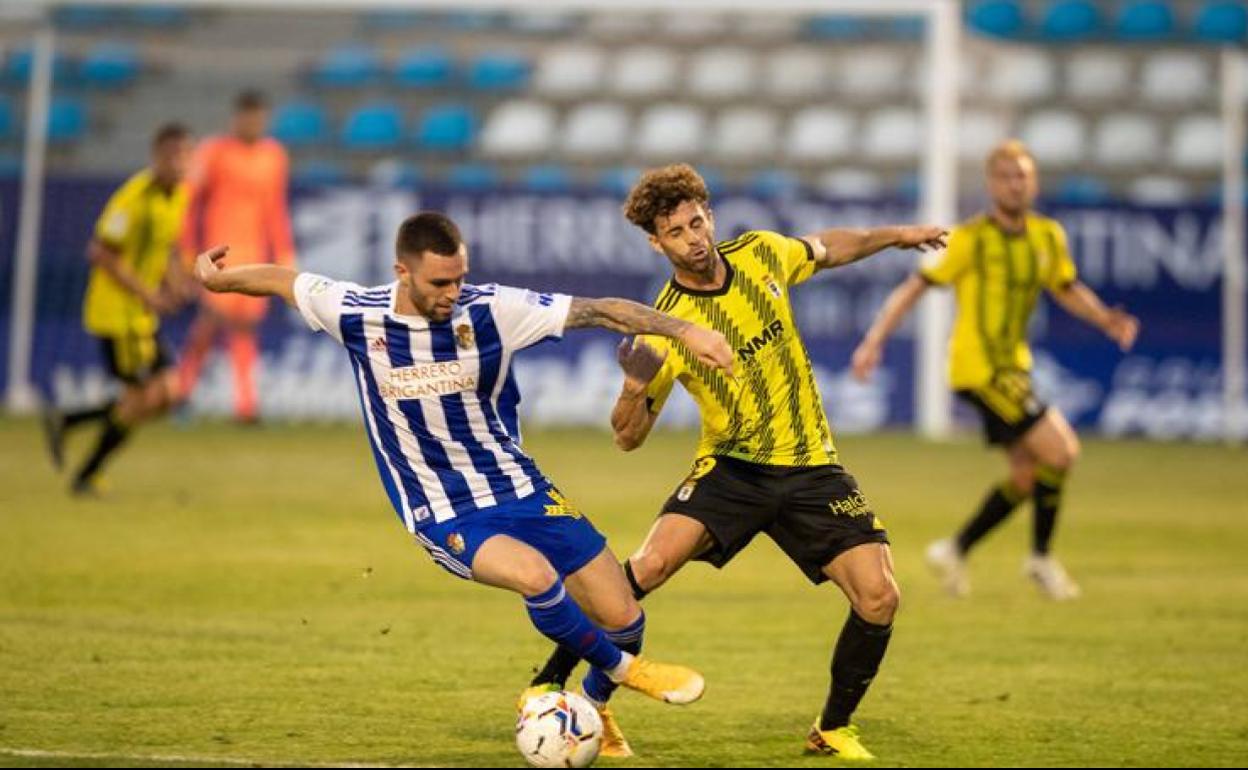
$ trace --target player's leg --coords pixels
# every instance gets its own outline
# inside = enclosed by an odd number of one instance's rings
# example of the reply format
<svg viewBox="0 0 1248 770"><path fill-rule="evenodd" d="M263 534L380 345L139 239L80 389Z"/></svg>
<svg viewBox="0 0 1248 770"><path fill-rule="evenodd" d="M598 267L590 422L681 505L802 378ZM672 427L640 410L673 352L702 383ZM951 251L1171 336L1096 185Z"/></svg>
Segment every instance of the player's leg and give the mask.
<svg viewBox="0 0 1248 770"><path fill-rule="evenodd" d="M190 329L180 357L179 374L180 395L182 399L189 399L200 377L204 363L222 329L221 316L212 303L219 302L220 295L205 295L201 301L201 306Z"/></svg>
<svg viewBox="0 0 1248 770"><path fill-rule="evenodd" d="M1049 551L1062 499L1066 479L1080 452L1080 443L1072 427L1059 410L1050 407L1041 419L1022 437L1021 445L1033 459L1035 481L1032 494L1034 505L1033 534L1033 550L1025 565L1025 571L1049 597L1060 600L1075 598L1081 593L1079 587L1066 573L1061 564L1050 555Z"/></svg>
<svg viewBox="0 0 1248 770"><path fill-rule="evenodd" d="M258 400L255 379L255 368L259 358L258 327L267 311L268 303L267 298L232 295L229 310L228 350L232 367L235 397L235 418L242 423L254 423L258 416Z"/></svg>

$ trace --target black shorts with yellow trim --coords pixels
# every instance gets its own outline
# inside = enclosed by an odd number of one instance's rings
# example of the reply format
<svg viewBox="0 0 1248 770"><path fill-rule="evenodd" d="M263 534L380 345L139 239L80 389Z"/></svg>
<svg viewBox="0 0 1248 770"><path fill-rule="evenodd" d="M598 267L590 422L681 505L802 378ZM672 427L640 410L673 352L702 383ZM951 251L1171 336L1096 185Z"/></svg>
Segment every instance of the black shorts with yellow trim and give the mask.
<svg viewBox="0 0 1248 770"><path fill-rule="evenodd" d="M664 505L663 512L680 514L694 519L705 526L715 543L709 550L695 557L720 569L762 532L771 538L814 584L827 580L822 568L846 550L867 543L888 543L887 533L859 489L856 480L839 465L804 467L762 465L731 457L709 456L698 459L691 472Z"/></svg>
<svg viewBox="0 0 1248 770"><path fill-rule="evenodd" d="M989 383L981 387L956 391L959 397L973 406L981 417L985 439L989 444L1009 446L1017 442L1042 418L1049 407L1035 396L1031 386L1031 378L1027 372L1014 370L996 372Z"/></svg>
<svg viewBox="0 0 1248 770"><path fill-rule="evenodd" d="M153 334L125 334L113 336L99 337L107 369L113 376L128 385L142 385L157 375L173 366L173 359L160 337Z"/></svg>

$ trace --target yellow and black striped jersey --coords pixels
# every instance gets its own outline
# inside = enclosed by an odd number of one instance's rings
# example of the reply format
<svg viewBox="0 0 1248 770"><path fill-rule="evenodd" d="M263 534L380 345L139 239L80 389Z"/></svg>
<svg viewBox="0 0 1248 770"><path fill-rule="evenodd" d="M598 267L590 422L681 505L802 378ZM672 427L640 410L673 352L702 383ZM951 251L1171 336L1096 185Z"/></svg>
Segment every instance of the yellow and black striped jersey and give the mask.
<svg viewBox="0 0 1248 770"><path fill-rule="evenodd" d="M1033 361L1026 339L1027 326L1041 289L1061 290L1076 280L1076 269L1068 250L1065 231L1057 221L1040 215L1027 214L1024 231L1013 235L1002 230L991 217L983 214L954 228L945 251L936 253L920 268L920 275L930 283L954 285L958 313L949 345L949 379L954 389L978 388L991 381L995 373L1010 370L1029 372Z"/></svg>
<svg viewBox="0 0 1248 770"><path fill-rule="evenodd" d="M682 286L672 277L661 291L654 307L663 312L722 332L735 350L733 378L703 365L681 343L663 338L646 338L648 343L667 355L663 366L648 388L650 411L659 413L675 382L681 382L700 408L702 427L698 456L714 455L729 456L760 464L787 466L812 466L838 463L837 456L809 357L796 327L789 299L789 287L807 280L816 270L813 251L806 241L766 231L751 231L715 247L726 263L727 277L722 289L699 292Z"/></svg>

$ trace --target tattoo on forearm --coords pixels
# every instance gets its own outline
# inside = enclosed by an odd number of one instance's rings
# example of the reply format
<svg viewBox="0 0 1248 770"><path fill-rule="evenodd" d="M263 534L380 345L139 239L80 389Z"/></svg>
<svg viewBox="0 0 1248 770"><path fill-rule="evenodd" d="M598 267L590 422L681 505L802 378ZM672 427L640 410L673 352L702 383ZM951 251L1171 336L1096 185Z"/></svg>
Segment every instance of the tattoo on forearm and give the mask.
<svg viewBox="0 0 1248 770"><path fill-rule="evenodd" d="M566 324L567 328L599 327L626 334L652 334L675 338L687 327L687 323L630 300L615 298L590 299L586 298L573 298Z"/></svg>

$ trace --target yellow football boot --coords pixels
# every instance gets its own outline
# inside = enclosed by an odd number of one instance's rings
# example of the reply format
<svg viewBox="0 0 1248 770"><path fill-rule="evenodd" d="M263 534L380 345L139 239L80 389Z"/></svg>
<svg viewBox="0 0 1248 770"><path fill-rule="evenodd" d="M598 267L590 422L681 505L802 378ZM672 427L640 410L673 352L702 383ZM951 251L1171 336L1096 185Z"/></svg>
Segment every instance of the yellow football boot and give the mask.
<svg viewBox="0 0 1248 770"><path fill-rule="evenodd" d="M806 752L838 757L847 760L871 760L876 758L860 743L858 727L852 725L844 726L829 730L820 730L817 719L808 734L806 741Z"/></svg>

